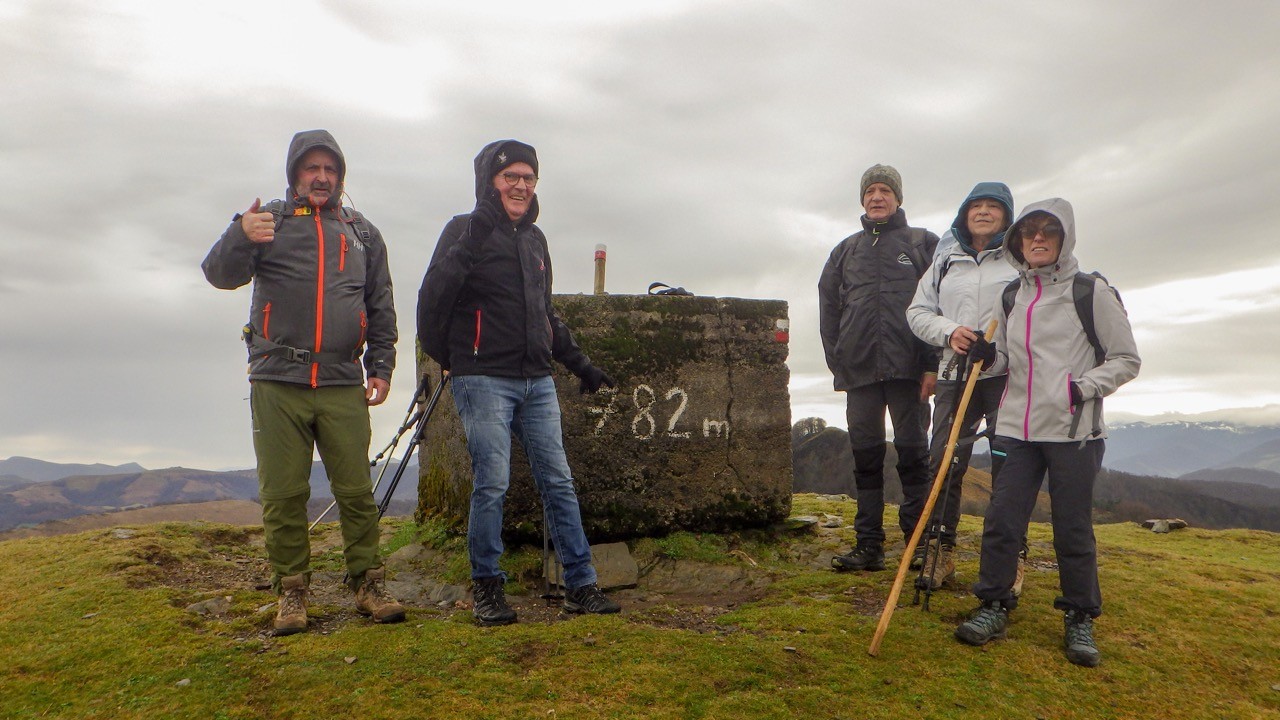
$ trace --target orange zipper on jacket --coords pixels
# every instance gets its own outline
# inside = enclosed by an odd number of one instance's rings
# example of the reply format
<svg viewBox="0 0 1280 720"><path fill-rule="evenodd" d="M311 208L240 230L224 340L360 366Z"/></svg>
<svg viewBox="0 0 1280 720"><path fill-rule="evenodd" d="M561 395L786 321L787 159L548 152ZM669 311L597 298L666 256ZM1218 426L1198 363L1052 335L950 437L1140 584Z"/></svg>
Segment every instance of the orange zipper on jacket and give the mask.
<svg viewBox="0 0 1280 720"><path fill-rule="evenodd" d="M318 353L321 351L323 318L324 278L325 250L324 233L321 217L320 208L316 207L315 212L315 222L317 230L318 258L316 300L316 316L314 352ZM318 370L319 363L313 362L311 368L311 388L317 388Z"/></svg>
<svg viewBox="0 0 1280 720"><path fill-rule="evenodd" d="M348 250L348 245L345 233L340 233L340 253L339 272L343 272L345 267L345 256Z"/></svg>
<svg viewBox="0 0 1280 720"><path fill-rule="evenodd" d="M476 318L475 337L473 351L473 356L478 356L479 346L480 348L481 330L482 311L478 307L475 312Z"/></svg>
<svg viewBox="0 0 1280 720"><path fill-rule="evenodd" d="M360 332L359 341L357 346L357 350L363 347L366 339L367 332L367 317L365 312L361 311L359 314L360 318ZM358 362L358 358L354 361Z"/></svg>
<svg viewBox="0 0 1280 720"><path fill-rule="evenodd" d="M265 339L270 339L269 330L269 324L272 305L272 302L267 302L263 310L263 330L262 334Z"/></svg>

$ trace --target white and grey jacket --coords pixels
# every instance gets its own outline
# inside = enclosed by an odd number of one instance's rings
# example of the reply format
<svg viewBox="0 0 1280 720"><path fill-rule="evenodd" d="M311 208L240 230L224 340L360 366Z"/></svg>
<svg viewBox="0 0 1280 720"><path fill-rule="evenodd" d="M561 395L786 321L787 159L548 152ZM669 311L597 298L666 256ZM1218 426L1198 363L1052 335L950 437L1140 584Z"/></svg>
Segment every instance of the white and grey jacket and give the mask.
<svg viewBox="0 0 1280 720"><path fill-rule="evenodd" d="M1106 357L1099 365L1074 305L1072 291L1078 267L1074 254L1076 235L1073 211L1068 201L1055 197L1026 206L1008 232L1007 262L1018 270L1020 285L1011 311L1006 318L999 296L992 307L998 322L994 340L998 352L992 372L1008 371L1009 379L997 422L996 435L1034 442L1068 442L1106 436L1102 418L1102 398L1137 376L1141 364L1130 323L1116 292L1099 278L1093 294L1094 324ZM1058 218L1065 232L1057 263L1032 270L1022 257L1018 228L1027 216L1040 210ZM1078 407L1071 402L1070 384L1078 385L1083 403Z"/></svg>

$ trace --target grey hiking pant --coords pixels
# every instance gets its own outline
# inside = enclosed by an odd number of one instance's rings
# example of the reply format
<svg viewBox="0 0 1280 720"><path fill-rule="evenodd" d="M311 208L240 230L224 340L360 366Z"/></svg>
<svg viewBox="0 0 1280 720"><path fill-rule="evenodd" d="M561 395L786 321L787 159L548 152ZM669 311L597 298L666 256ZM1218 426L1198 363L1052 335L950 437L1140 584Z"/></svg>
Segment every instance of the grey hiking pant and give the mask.
<svg viewBox="0 0 1280 720"><path fill-rule="evenodd" d="M854 526L858 544L884 545L885 539L883 523L884 504L885 412L888 411L894 431L894 446L898 456L897 470L901 481L904 499L899 512L899 524L906 538L910 536L920 516L929 490L928 419L928 404L920 400L920 382L907 380L890 380L847 390L847 418L854 465L857 505Z"/></svg>
<svg viewBox="0 0 1280 720"><path fill-rule="evenodd" d="M999 601L1011 610L1018 603L1011 591L1016 573L1017 560L1041 483L1047 469L1051 505L1053 538L1062 595L1055 600L1054 606L1063 611L1080 610L1093 617L1100 615L1102 602L1098 578L1096 544L1092 522L1093 487L1106 448L1102 439L1080 442L1026 442L1000 435L999 443L1007 452L999 483L995 484L985 518L978 580L973 587L974 594L983 601Z"/></svg>
<svg viewBox="0 0 1280 720"><path fill-rule="evenodd" d="M961 423L960 441L971 440L956 449L947 477L934 507L930 526L940 525L939 535L943 545L954 545L956 541L956 530L961 513L962 482L973 452L972 438L979 430L980 424L985 417L986 428L994 428L998 409L1005 390L1007 375L978 379ZM939 380L935 391L930 464L930 479L936 477L952 428L951 417L959 402L964 389L965 382ZM989 437L992 446L991 471L993 488L1004 461Z"/></svg>

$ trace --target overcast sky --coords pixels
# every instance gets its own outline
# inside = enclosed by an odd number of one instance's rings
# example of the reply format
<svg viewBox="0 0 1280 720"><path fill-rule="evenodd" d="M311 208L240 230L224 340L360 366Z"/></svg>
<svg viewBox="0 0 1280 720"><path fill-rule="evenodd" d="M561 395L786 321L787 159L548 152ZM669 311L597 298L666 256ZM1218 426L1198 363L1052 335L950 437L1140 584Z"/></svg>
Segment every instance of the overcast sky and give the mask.
<svg viewBox="0 0 1280 720"><path fill-rule="evenodd" d="M0 364L0 456L25 455L54 461L224 468L253 466L240 327L247 316L250 290L220 291L206 284L198 265L237 210L283 194L285 148L294 131L323 127L333 132L348 158L348 194L387 238L400 320L400 366L389 402L374 411L374 445L388 441L410 399L415 293L443 223L474 205L471 159L487 141L514 136L537 146L541 162L541 219L556 261L556 292L591 292L594 244L609 246L608 290L639 294L656 279L706 295L785 299L790 303L792 420L817 415L843 427L843 395L832 391L817 332L816 278L832 247L859 226L858 181L864 168L879 161L902 171L907 219L941 235L973 183L998 179L1012 187L1017 206L1059 195L1075 205L1081 267L1100 270L1123 292L1144 358L1141 376L1108 401L1108 409L1150 415L1279 404L1275 357L1280 350L1280 250L1273 210L1280 185L1280 54L1275 51L1280 2L806 2L649 0L643 3L423 2L151 2L110 0L0 0Z"/></svg>

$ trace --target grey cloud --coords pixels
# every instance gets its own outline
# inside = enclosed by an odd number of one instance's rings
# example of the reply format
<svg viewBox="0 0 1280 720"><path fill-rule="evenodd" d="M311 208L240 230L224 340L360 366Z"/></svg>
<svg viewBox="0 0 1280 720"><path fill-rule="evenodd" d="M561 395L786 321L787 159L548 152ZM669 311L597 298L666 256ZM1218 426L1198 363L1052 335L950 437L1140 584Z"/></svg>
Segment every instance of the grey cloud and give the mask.
<svg viewBox="0 0 1280 720"><path fill-rule="evenodd" d="M375 412L375 435L392 431L407 397L416 291L441 226L473 205L471 158L486 141L518 136L538 146L542 160L543 225L553 248L558 292L588 291L594 243L610 246L609 288L614 292L642 292L651 280L667 280L705 294L779 297L791 303L793 375L818 380L792 401L836 404L816 335L816 278L830 248L858 226L857 177L868 164L887 161L903 170L908 217L946 223L974 181L1004 180L1022 203L1049 195L1064 195L1077 207L1082 263L1100 269L1124 291L1167 280L1277 263L1268 210L1270 190L1280 184L1280 151L1269 140L1280 104L1272 89L1280 60L1259 28L1280 20L1280 8L1179 4L1162 12L1107 4L918 6L720 4L580 29L541 22L524 40L532 59L578 49L579 61L546 66L518 56L522 78L496 73L507 38L469 15L402 4L357 12L336 2L324 5L362 41L401 47L422 43L446 54L453 77L426 88L416 67L386 67L411 92L430 97L426 116L400 120L363 105L359 88L319 87L278 68L279 85L246 101L189 87L151 87L125 60L102 61L82 49L103 18L91 3L30 3L24 16L0 30L0 50L20 60L1 69L0 146L7 235L0 246L1 288L12 310L0 316L0 361L29 380L4 392L4 407L23 407L22 415L0 419L0 456L20 453L9 439L35 431L65 435L85 460L226 465L251 462L239 330L249 291L222 292L205 285L197 265L235 211L282 193L284 148L294 130L328 126L348 154L350 195L388 239L401 321L400 368L389 409ZM1221 353L1209 361L1190 339L1162 336L1143 349L1148 372L1225 387L1244 387L1280 344L1259 318L1243 314L1204 330ZM796 242L795 216L827 217L838 232ZM111 457L112 448L153 445L151 457Z"/></svg>

